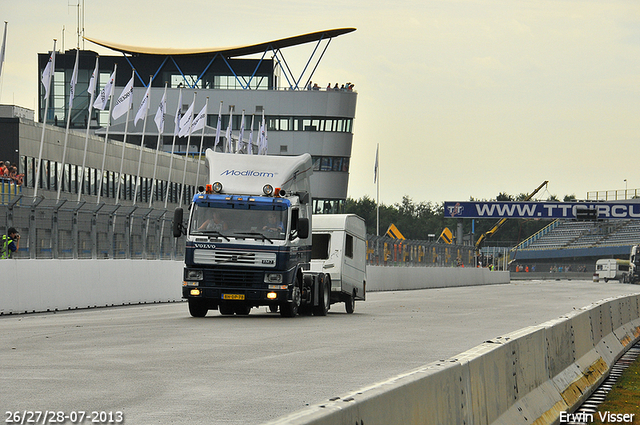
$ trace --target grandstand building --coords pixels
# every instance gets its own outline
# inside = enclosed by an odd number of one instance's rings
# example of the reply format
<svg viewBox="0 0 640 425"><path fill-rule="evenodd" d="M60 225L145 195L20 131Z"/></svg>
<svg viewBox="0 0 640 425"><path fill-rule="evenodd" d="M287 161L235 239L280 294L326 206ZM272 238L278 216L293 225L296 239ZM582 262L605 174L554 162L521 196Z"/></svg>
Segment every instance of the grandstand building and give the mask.
<svg viewBox="0 0 640 425"><path fill-rule="evenodd" d="M640 243L640 220L603 220L591 221L555 220L547 226L521 243L512 250L511 257L513 261L510 268L512 272L520 271L519 267L527 267L530 272L551 274L560 273L582 273L589 277L595 271L595 263L598 259L607 258L629 259L630 251L632 246Z"/></svg>
<svg viewBox="0 0 640 425"><path fill-rule="evenodd" d="M44 88L38 77L39 91L38 122L34 121L34 112L7 105L0 112L0 159L19 164L19 172L24 174L23 193L31 193L38 183L39 192L47 197L57 192L59 177L63 176L61 189L65 198L73 198L80 190L89 202L97 197L102 176L102 198L107 202L114 197L117 183L126 187L120 196L123 203L133 203L133 189L142 144L141 188L137 201L160 200L169 192L169 202L178 204L181 192L185 203L207 176L204 161L200 162L200 147L222 150L225 130L231 121L232 145L235 149L244 126L243 141L249 142L253 121L253 143L256 143L259 123L264 115L268 140L268 155L285 155L312 154L314 168L312 188L315 213L342 212L346 200L357 94L353 89L330 89L313 85L313 76L331 40L356 29L345 28L317 32L246 46L210 49L176 49L132 47L86 38L93 43L113 50L117 55L99 57L99 88L103 88L116 67L114 97L119 94L130 79L134 78L133 107L126 123L126 115L110 123L108 111L95 110L88 116L90 98L87 89L98 53L88 50L79 51L78 81L72 110L68 108L70 84L76 58L76 49L57 53L51 87L52 95L49 108L45 112ZM175 155L171 155L176 111L184 113L194 99L195 113L201 110L208 98L205 132L194 133L190 140L180 137L175 143ZM309 44L313 52L299 74L294 74L284 55L285 48ZM167 86L167 110L164 133L160 136L152 119ZM135 125L134 117L149 84L151 84L150 105L145 128L142 119ZM41 180L36 183L42 121L46 114L47 128L45 132ZM42 74L50 55L41 52L38 56L38 76ZM158 157L157 184L151 194L158 139L161 147ZM219 110L221 114L222 143L214 147ZM67 118L70 122L67 158L62 158ZM91 129L87 153L84 160L84 142L87 123ZM105 174L99 176L105 151ZM86 168L81 172L83 161Z"/></svg>

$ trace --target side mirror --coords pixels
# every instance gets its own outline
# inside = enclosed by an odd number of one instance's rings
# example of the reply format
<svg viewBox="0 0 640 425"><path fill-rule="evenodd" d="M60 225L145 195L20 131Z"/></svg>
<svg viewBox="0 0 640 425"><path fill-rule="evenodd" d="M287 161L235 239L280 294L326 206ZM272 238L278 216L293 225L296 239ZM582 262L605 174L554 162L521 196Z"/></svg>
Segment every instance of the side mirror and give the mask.
<svg viewBox="0 0 640 425"><path fill-rule="evenodd" d="M308 192L299 192L298 194L300 202L300 204L304 205L309 203L310 199L310 196Z"/></svg>
<svg viewBox="0 0 640 425"><path fill-rule="evenodd" d="M183 219L183 209L179 207L175 209L174 214L172 225L173 236L176 238L180 237L182 234L183 227L182 223Z"/></svg>
<svg viewBox="0 0 640 425"><path fill-rule="evenodd" d="M307 218L299 218L298 221L297 229L298 233L298 237L302 239L305 239L309 237L309 219Z"/></svg>

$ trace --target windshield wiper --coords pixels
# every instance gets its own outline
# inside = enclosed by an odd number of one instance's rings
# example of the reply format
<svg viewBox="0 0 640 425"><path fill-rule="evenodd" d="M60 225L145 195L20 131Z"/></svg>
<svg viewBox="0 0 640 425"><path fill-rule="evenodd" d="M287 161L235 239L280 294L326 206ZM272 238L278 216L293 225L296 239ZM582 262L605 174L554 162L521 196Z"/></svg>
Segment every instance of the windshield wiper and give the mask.
<svg viewBox="0 0 640 425"><path fill-rule="evenodd" d="M230 239L226 236L220 232L215 230L203 230L201 231L197 232L202 234L213 235L218 236L223 238L229 242L230 242Z"/></svg>
<svg viewBox="0 0 640 425"><path fill-rule="evenodd" d="M273 242L272 240L261 233L257 232L237 232L233 234L236 235L247 236L260 237L263 241L265 240L273 244Z"/></svg>

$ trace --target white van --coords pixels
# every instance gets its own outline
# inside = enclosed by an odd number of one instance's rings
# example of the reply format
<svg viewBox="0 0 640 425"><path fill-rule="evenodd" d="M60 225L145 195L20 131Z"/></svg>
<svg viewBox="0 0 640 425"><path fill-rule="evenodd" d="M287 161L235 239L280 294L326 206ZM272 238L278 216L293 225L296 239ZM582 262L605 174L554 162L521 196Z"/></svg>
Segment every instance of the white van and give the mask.
<svg viewBox="0 0 640 425"><path fill-rule="evenodd" d="M604 279L605 283L611 280L617 280L620 282L627 282L629 276L630 264L630 260L612 259L599 259L596 263L596 269L595 273L598 277L598 279Z"/></svg>
<svg viewBox="0 0 640 425"><path fill-rule="evenodd" d="M347 313L353 313L356 300L365 300L366 292L366 228L364 219L354 214L319 214L312 217L312 247L311 272L322 272L329 275L331 280L331 303L345 302Z"/></svg>

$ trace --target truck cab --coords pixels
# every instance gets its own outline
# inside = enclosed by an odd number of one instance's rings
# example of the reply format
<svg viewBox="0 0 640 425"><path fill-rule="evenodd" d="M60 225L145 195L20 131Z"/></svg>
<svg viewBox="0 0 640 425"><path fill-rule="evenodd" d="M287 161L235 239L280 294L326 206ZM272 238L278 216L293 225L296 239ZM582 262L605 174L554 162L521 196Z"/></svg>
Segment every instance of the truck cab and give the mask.
<svg viewBox="0 0 640 425"><path fill-rule="evenodd" d="M195 317L204 317L208 311L218 309L222 315L247 315L253 307L266 306L286 317L296 316L300 310L326 316L329 306L329 288L320 273L309 274L311 254L311 202L309 178L312 172L311 156L307 154L287 157L230 154L216 153L208 149L205 153L209 168L209 183L203 193L197 193L192 200L185 226L183 209L176 209L174 217L174 236L186 235L186 246L182 296L188 301L190 314Z"/></svg>

